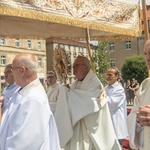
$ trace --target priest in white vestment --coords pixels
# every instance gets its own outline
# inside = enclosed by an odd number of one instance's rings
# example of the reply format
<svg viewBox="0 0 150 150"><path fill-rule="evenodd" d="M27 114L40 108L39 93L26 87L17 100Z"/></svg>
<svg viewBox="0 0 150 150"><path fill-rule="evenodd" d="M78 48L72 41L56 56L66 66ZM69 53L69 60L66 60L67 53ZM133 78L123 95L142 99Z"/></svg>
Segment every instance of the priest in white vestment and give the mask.
<svg viewBox="0 0 150 150"><path fill-rule="evenodd" d="M134 99L134 105L128 117L127 118L128 131L130 140L130 144L131 148L136 149L145 150L149 150L150 148L150 109L150 77L146 79L145 79L140 86L140 87L137 92ZM150 40L147 40L144 46L144 52L146 63L148 68L150 68Z"/></svg>
<svg viewBox="0 0 150 150"><path fill-rule="evenodd" d="M47 82L50 86L47 91L47 94L49 103L51 110L53 113L54 115L56 107L57 103L57 98L59 93L59 89L61 85L58 81L57 83L57 77L54 71L48 71L47 74Z"/></svg>
<svg viewBox="0 0 150 150"><path fill-rule="evenodd" d="M55 118L59 136L61 148L65 150L121 150L121 149L114 131L107 102L104 98L101 102L99 97L102 91L100 90L103 86L97 76L90 69L90 64L87 58L82 56L78 56L75 61L73 65L73 72L77 79L71 86L70 89L64 86L61 87L59 93L57 105L55 114Z"/></svg>
<svg viewBox="0 0 150 150"><path fill-rule="evenodd" d="M37 76L36 66L37 62L35 58L32 54L28 53L19 53L13 60L12 68L15 81L21 88L14 93L11 99L8 103L7 108L3 111L2 118L0 125L0 150L59 150L60 148L58 134L54 118L52 113L49 107L48 100L46 93L42 85Z"/></svg>

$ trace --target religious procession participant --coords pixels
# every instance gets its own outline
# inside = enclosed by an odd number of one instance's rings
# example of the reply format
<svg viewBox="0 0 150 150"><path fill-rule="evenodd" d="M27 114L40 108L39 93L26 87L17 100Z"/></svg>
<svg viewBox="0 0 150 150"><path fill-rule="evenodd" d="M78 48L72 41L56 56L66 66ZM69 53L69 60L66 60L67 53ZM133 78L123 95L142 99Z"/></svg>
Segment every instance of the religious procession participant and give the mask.
<svg viewBox="0 0 150 150"><path fill-rule="evenodd" d="M19 86L15 84L13 75L12 70L12 64L8 64L5 68L4 73L5 82L8 84L4 89L1 95L0 96L0 121L1 119L2 112L4 112L8 104L11 99L12 96L15 92L16 91L20 88Z"/></svg>
<svg viewBox="0 0 150 150"><path fill-rule="evenodd" d="M5 82L9 83L7 84L9 85L5 87L1 95L4 97L3 112L5 108L12 96L16 90L20 88L20 86L19 86L15 83L13 74L12 69L12 64L8 64L5 68L4 73Z"/></svg>
<svg viewBox="0 0 150 150"><path fill-rule="evenodd" d="M130 144L131 148L136 149L145 150L149 150L150 148L150 137L149 139L150 133L150 77L149 77L142 82L135 96L134 101L134 105L128 117L127 118L128 131L130 140ZM144 46L144 52L146 63L148 68L150 68L150 39L148 40L147 40Z"/></svg>
<svg viewBox="0 0 150 150"><path fill-rule="evenodd" d="M9 150L7 149L16 150L59 150L60 148L57 130L54 118L52 113L49 107L48 100L47 96L44 89L42 85L37 77L37 70L36 66L37 62L33 54L27 53L19 53L14 59L12 65L12 69L15 82L17 84L21 87L13 96L9 104L9 105L3 113L1 122L0 127L0 150Z"/></svg>
<svg viewBox="0 0 150 150"><path fill-rule="evenodd" d="M47 74L47 82L50 86L47 91L47 95L48 97L49 103L51 110L53 113L54 115L56 107L57 103L57 99L59 91L59 89L61 85L58 81L57 83L57 77L54 71L48 71Z"/></svg>
<svg viewBox="0 0 150 150"><path fill-rule="evenodd" d="M58 130L61 148L65 150L121 150L121 148L118 141L114 131L108 107L107 102L104 98L102 100L102 95L99 97L102 92L100 89L100 86L103 90L103 86L102 84L96 75L90 68L90 62L86 57L82 56L78 56L75 60L73 67L73 73L76 77L76 81L72 84L70 88L65 87L67 86L62 86L60 89L55 114L55 118Z"/></svg>
<svg viewBox="0 0 150 150"><path fill-rule="evenodd" d="M115 132L117 136L118 140L120 144L121 146L122 144L123 139L126 139L128 135L127 128L126 120L127 116L126 97L124 89L120 83L118 83L118 78L120 73L119 72L118 68L114 67L111 67L107 69L107 76L106 78L108 82L108 84L105 88L105 89L107 96L108 100L108 104L112 120Z"/></svg>

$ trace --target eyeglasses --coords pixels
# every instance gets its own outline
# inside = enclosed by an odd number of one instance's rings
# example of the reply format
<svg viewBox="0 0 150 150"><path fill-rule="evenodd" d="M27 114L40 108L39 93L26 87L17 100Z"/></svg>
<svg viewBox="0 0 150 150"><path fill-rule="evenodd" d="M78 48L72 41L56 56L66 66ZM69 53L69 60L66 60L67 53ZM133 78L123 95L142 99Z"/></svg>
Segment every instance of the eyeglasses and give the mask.
<svg viewBox="0 0 150 150"><path fill-rule="evenodd" d="M111 77L116 75L112 73L111 73L105 75L107 76Z"/></svg>
<svg viewBox="0 0 150 150"><path fill-rule="evenodd" d="M12 67L12 70L20 69L22 67Z"/></svg>
<svg viewBox="0 0 150 150"><path fill-rule="evenodd" d="M51 79L55 77L53 76L49 76L46 78L50 78Z"/></svg>

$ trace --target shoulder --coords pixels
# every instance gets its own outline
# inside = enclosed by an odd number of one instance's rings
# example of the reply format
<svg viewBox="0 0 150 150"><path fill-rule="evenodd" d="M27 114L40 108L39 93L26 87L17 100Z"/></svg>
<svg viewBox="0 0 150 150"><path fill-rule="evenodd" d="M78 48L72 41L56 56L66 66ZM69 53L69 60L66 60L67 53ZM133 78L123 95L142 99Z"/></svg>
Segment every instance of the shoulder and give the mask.
<svg viewBox="0 0 150 150"><path fill-rule="evenodd" d="M96 74L97 73L94 73L91 69L87 75L86 75L85 79L86 81L90 81L90 84L92 82L97 83L101 83L100 80Z"/></svg>
<svg viewBox="0 0 150 150"><path fill-rule="evenodd" d="M149 86L150 82L150 77L147 78L142 82L140 86L143 88L147 88Z"/></svg>

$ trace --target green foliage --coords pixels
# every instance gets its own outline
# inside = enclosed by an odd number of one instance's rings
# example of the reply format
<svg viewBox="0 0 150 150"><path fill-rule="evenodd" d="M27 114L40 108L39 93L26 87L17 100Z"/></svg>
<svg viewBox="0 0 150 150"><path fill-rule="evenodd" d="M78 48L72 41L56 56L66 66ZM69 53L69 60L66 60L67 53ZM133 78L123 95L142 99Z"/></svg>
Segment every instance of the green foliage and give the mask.
<svg viewBox="0 0 150 150"><path fill-rule="evenodd" d="M96 45L93 51L93 60L94 68L96 72L97 75L103 84L104 85L108 84L107 83L106 79L106 75L104 74L106 74L106 70L109 66L109 61L107 57L107 53L108 53L106 50L106 49L108 45L108 44L109 43L100 41L99 40L98 45L97 47Z"/></svg>
<svg viewBox="0 0 150 150"><path fill-rule="evenodd" d="M126 58L125 62L121 70L123 79L124 79L126 82L128 78L129 79L133 78L137 79L138 83L141 83L144 79L148 77L148 70L146 65L145 60L143 56L131 56L127 58Z"/></svg>

